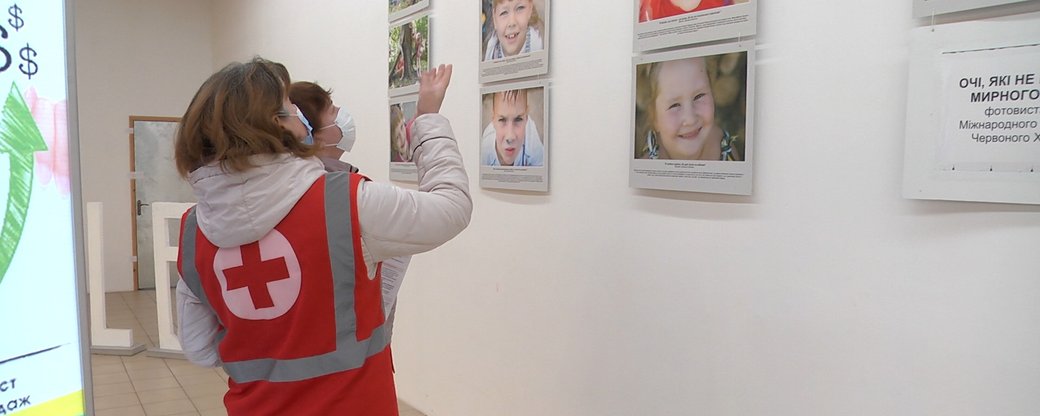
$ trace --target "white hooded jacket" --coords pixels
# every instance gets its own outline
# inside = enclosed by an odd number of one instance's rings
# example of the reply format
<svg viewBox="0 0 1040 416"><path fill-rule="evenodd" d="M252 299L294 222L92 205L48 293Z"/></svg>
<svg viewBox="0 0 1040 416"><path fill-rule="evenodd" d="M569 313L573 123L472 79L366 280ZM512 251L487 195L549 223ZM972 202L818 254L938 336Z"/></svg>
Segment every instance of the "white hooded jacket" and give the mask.
<svg viewBox="0 0 1040 416"><path fill-rule="evenodd" d="M363 255L370 274L374 273L376 263L394 257L415 254L431 250L453 238L469 224L472 208L467 175L449 122L440 114L427 114L417 118L411 127L412 155L418 169L418 191L404 189L389 184L362 181L357 192L357 199ZM226 172L216 163L192 171L188 177L198 201L196 209L199 227L209 240L219 247L236 247L259 240L281 222L299 199L326 170L317 158L303 159L287 154L254 156L251 161L257 166L242 172ZM180 327L180 341L186 358L199 365L216 366L220 364L216 337L218 325L215 315L179 280L177 288L177 302Z"/></svg>

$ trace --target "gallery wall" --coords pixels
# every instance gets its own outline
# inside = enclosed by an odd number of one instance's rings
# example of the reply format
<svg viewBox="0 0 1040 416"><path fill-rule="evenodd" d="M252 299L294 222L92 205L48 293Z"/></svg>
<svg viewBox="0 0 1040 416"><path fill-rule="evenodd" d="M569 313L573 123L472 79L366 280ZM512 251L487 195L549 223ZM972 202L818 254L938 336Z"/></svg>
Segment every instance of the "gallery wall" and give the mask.
<svg viewBox="0 0 1040 416"><path fill-rule="evenodd" d="M128 119L130 115L180 117L198 86L212 71L211 0L168 1L158 0L91 0L74 2L79 128L83 202L103 202L104 216L104 275L107 291L127 291L133 288L131 254L131 203L129 179L130 164Z"/></svg>
<svg viewBox="0 0 1040 416"><path fill-rule="evenodd" d="M431 11L433 63L455 63L454 79L442 112L452 120L470 174L475 208L471 227L444 247L415 257L400 296L394 344L399 394L429 416L506 415L635 415L1040 414L1040 342L1040 206L904 200L901 195L909 30L916 26L909 1L840 1L762 2L759 6L755 171L754 192L750 197L639 190L628 188L633 8L621 1L590 7L587 2L561 1L552 3L550 127L550 193L487 191L476 186L480 104L476 65L479 19L477 4L436 0ZM358 144L346 158L375 180L388 178L386 71L387 5L376 2L257 0L221 0L212 3L212 62L206 52L209 28L189 16L205 13L206 2L151 2L147 13L122 0L80 15L79 50L81 116L85 173L84 196L106 201L106 222L120 219L129 196L102 192L124 178L126 114L177 115L205 76L198 73L258 54L285 63L296 79L314 80L333 89L336 102L352 111L358 123ZM114 24L87 31L89 20L143 25L130 37ZM144 50L139 66L118 66L125 50ZM960 19L991 15L984 11L938 19ZM168 25L190 25L189 29L166 35ZM178 53L154 47L175 40ZM125 256L109 243L109 258ZM148 100L160 94L181 100ZM91 65L92 55L108 57Z"/></svg>

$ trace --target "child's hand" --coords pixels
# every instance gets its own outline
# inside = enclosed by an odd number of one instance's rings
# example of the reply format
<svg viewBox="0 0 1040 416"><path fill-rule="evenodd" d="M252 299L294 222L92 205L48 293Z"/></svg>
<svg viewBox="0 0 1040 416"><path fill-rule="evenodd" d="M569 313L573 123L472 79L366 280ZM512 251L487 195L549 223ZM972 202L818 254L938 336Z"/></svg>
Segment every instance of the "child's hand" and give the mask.
<svg viewBox="0 0 1040 416"><path fill-rule="evenodd" d="M425 114L438 113L445 96L446 90L450 81L452 70L452 65L445 65L443 64L438 67L422 73L419 81L420 85L416 117Z"/></svg>

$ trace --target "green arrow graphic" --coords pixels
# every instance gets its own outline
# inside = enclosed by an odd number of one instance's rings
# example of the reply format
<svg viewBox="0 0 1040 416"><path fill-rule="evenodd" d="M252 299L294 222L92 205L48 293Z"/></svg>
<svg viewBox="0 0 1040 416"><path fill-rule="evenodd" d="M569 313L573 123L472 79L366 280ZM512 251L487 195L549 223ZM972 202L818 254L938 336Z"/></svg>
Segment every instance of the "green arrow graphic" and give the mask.
<svg viewBox="0 0 1040 416"><path fill-rule="evenodd" d="M0 231L0 282L2 282L13 258L23 232L31 195L34 164L33 152L47 150L46 144L16 84L12 82L11 90L5 102L0 121L0 153L8 154L10 162L10 183L3 225Z"/></svg>

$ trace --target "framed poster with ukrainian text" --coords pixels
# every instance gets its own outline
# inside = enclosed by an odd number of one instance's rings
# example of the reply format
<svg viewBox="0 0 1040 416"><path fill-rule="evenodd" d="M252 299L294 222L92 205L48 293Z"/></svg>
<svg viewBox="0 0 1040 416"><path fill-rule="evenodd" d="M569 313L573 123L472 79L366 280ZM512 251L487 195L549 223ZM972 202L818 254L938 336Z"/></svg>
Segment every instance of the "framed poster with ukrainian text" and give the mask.
<svg viewBox="0 0 1040 416"><path fill-rule="evenodd" d="M911 34L911 40L903 194L904 198L1031 204L1040 204L1040 12L1001 18L972 21L916 28Z"/></svg>
<svg viewBox="0 0 1040 416"><path fill-rule="evenodd" d="M3 225L0 229L0 314L3 318L5 335L0 343L0 409L6 414L63 416L81 416L92 412L88 365L84 273L81 222L78 156L75 123L75 88L71 72L73 55L70 11L63 0L6 1L0 5L7 14L0 22L0 65L0 89L3 93L3 111L0 115L0 198L5 199Z"/></svg>
<svg viewBox="0 0 1040 416"><path fill-rule="evenodd" d="M674 51L635 57L633 63L632 133L629 137L631 149L630 186L637 188L745 195L750 195L752 184L752 164L754 152L754 98L755 94L754 45L748 42Z"/></svg>

